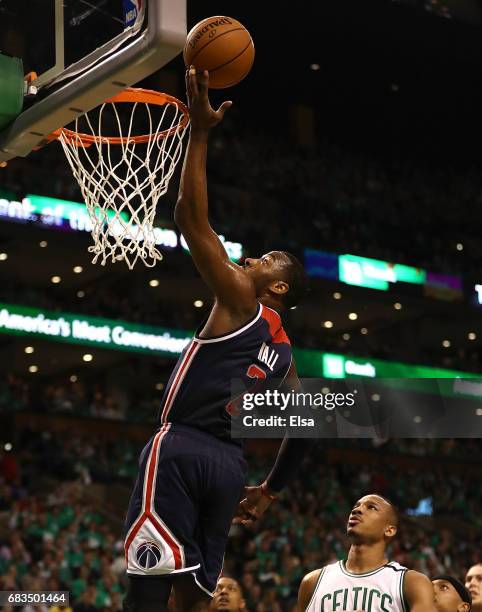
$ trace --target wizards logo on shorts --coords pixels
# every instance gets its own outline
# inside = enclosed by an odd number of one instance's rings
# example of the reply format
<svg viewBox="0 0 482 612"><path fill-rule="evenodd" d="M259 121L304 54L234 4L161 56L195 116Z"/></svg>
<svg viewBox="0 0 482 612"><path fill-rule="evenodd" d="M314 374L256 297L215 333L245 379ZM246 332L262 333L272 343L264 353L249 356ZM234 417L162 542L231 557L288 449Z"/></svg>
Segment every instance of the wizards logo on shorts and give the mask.
<svg viewBox="0 0 482 612"><path fill-rule="evenodd" d="M154 542L146 541L139 545L136 552L136 556L139 566L146 570L148 569L152 569L158 564L161 559L161 551L159 547Z"/></svg>

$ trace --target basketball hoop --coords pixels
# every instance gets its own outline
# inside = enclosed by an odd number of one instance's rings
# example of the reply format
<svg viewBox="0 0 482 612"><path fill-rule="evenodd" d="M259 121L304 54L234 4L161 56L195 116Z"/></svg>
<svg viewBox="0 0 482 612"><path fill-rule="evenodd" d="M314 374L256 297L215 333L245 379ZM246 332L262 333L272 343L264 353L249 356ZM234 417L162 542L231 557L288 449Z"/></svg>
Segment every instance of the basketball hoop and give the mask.
<svg viewBox="0 0 482 612"><path fill-rule="evenodd" d="M91 223L94 243L88 250L94 254L93 263L100 259L101 265L124 259L131 270L139 258L150 268L163 258L156 246L156 234L154 223L158 199L165 194L182 152L182 143L189 121L189 115L186 106L174 97L150 90L129 88L109 99L100 106L78 117L74 122L73 129L61 128L50 137L59 140L84 198ZM115 135L105 136L106 130Z"/></svg>

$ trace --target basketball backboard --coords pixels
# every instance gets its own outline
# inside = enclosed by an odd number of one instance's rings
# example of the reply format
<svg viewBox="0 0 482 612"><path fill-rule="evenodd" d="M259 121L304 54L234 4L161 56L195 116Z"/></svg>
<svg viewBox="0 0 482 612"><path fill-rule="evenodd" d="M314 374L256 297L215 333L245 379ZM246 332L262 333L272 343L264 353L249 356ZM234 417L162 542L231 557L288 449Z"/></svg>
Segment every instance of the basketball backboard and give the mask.
<svg viewBox="0 0 482 612"><path fill-rule="evenodd" d="M41 143L55 130L68 124L81 114L95 107L118 92L150 75L171 60L182 50L186 35L186 0L0 0L0 52L23 59L25 73L35 72L37 76L31 82L34 93L25 100L24 110L11 125L0 133L0 161L6 161L16 156L24 156Z"/></svg>

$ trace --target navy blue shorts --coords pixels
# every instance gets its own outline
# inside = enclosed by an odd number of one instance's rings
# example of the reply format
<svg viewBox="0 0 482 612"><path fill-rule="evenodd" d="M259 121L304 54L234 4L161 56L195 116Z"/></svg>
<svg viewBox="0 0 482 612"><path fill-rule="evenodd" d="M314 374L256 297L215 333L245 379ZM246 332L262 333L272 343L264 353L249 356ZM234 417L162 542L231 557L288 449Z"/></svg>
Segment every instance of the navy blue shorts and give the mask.
<svg viewBox="0 0 482 612"><path fill-rule="evenodd" d="M209 595L213 592L222 569L225 549L231 522L244 489L247 465L241 448L196 429L178 424L166 423L151 439L142 451L139 462L140 470L130 501L126 521L125 551L128 573L139 575L167 575L191 572L198 586Z"/></svg>

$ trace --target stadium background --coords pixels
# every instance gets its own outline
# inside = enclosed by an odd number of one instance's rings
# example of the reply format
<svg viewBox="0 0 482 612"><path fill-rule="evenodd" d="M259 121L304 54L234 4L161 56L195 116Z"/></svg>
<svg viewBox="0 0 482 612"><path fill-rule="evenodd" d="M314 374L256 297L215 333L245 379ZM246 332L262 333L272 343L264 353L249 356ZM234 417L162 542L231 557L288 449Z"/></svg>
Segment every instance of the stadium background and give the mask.
<svg viewBox="0 0 482 612"><path fill-rule="evenodd" d="M236 102L222 125L212 133L209 156L210 209L213 226L231 242L242 245L242 257L284 247L311 261L312 291L306 303L287 314L286 328L296 348L350 357L351 363L383 369L391 364L420 365L480 374L480 308L476 286L482 281L479 209L482 202L480 163L481 113L481 7L477 1L379 1L372 2L298 3L296 13L233 2L228 10L221 2L188 3L189 27L206 15L229 13L245 24L254 36L257 54L251 75L226 95ZM43 338L4 333L0 335L0 408L2 452L0 462L0 588L70 589L75 610L119 610L123 585L122 522L140 448L152 431L156 409L172 366L174 357L49 341ZM342 526L355 497L374 489L391 496L404 511L417 509L423 516L408 516L390 556L429 575L445 571L462 578L467 568L480 559L481 532L480 439L324 441L299 470L299 478L254 530L232 529L225 570L241 581L250 611L291 610L302 574L343 555L346 545ZM209 308L210 298L182 247L163 249L164 260L154 269L92 266L87 252L89 233L56 228L48 214L25 222L4 203L0 223L0 303L47 312L71 313L181 331L193 330ZM1 202L20 202L28 193L81 203L81 196L59 147L55 143L24 159L13 160L0 175ZM387 291L349 284L334 273L338 256L348 254L426 271L423 282L389 282ZM178 59L143 84L183 97L183 66ZM259 482L270 467L276 444L250 443L251 482ZM157 226L171 230L177 182L175 177L157 217Z"/></svg>

